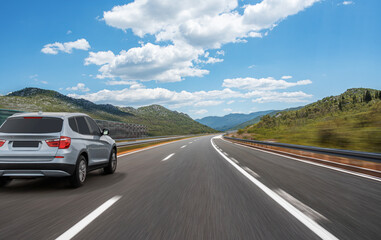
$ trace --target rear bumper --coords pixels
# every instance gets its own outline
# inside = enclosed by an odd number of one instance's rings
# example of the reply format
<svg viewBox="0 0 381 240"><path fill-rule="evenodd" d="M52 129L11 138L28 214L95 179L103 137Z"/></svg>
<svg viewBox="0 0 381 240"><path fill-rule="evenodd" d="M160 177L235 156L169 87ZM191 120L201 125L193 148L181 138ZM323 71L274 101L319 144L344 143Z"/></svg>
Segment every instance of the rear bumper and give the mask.
<svg viewBox="0 0 381 240"><path fill-rule="evenodd" d="M52 163L0 163L0 177L20 177L18 178L27 177L61 177L70 176L74 173L75 165L68 164Z"/></svg>

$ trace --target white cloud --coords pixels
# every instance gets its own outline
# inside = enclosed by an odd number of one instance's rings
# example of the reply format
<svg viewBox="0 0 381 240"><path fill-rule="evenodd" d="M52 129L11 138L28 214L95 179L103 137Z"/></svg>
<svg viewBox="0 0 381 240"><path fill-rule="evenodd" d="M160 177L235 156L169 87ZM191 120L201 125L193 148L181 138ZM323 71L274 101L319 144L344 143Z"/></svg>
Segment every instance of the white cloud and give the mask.
<svg viewBox="0 0 381 240"><path fill-rule="evenodd" d="M41 52L47 54L51 54L55 55L59 53L59 52L72 53L72 50L75 49L82 50L86 50L86 51L91 47L86 39L79 39L77 40L72 42L68 42L64 43L57 42L50 44L46 44L41 50Z"/></svg>
<svg viewBox="0 0 381 240"><path fill-rule="evenodd" d="M199 115L200 115L204 114L208 112L206 109L200 109L202 110L198 110L194 111L194 114Z"/></svg>
<svg viewBox="0 0 381 240"><path fill-rule="evenodd" d="M275 102L285 102L289 103L302 102L307 102L310 97L311 99L312 95L300 91L296 91L298 92L266 92L260 93L261 97L252 100L252 102L260 103Z"/></svg>
<svg viewBox="0 0 381 240"><path fill-rule="evenodd" d="M250 65L248 68L250 69L255 67L255 65Z"/></svg>
<svg viewBox="0 0 381 240"><path fill-rule="evenodd" d="M234 111L230 108L226 108L224 109L223 110L223 111L227 112L231 112Z"/></svg>
<svg viewBox="0 0 381 240"><path fill-rule="evenodd" d="M70 31L69 29L66 34L68 35L72 33L71 29Z"/></svg>
<svg viewBox="0 0 381 240"><path fill-rule="evenodd" d="M319 0L265 0L259 3L240 6L238 0L182 0L180 5L177 0L136 0L127 4L113 7L110 11L104 11L103 19L107 25L124 30L131 29L135 35L142 38L148 34L156 38L156 44L149 43L121 52L117 55L109 51L105 52L91 53L85 61L85 65L94 64L101 65L99 78L113 78L118 77L124 80L139 80L146 81L155 80L165 82L181 81L186 77L201 77L209 73L207 70L198 68L197 63L212 64L222 62L222 58L204 56L206 49L219 49L223 44L231 43L246 42L248 38L266 36L267 32L288 16L293 15L303 10ZM220 50L215 53L220 56L224 55L224 51Z"/></svg>
<svg viewBox="0 0 381 240"><path fill-rule="evenodd" d="M285 80L290 79L293 77L291 76L286 76L288 75L280 77Z"/></svg>
<svg viewBox="0 0 381 240"><path fill-rule="evenodd" d="M223 59L211 57L208 57L206 61L203 62L207 64L212 64L216 63L223 62Z"/></svg>
<svg viewBox="0 0 381 240"><path fill-rule="evenodd" d="M233 103L235 98L238 102L244 102L244 99L249 99L256 103L271 102L303 102L312 96L301 91L295 92L282 92L258 90L245 92L234 91L228 88L225 88L221 90L203 91L190 92L186 91L173 91L163 88L147 88L142 85L135 86L132 82L130 87L119 90L111 90L105 89L94 93L74 94L67 95L76 98L82 98L99 103L110 103L122 106L140 106L152 104L158 104L167 106L171 108L180 108L189 106L200 107L215 106L221 104L227 99L229 99L228 105L229 104Z"/></svg>
<svg viewBox="0 0 381 240"><path fill-rule="evenodd" d="M104 19L107 24L114 27L125 30L130 29L138 36L142 37L146 34L154 34L163 31L169 30L181 24L193 19L205 16L214 16L224 12L230 11L234 9L238 6L237 0L183 0L180 5L176 0L161 1L163 0L150 0L152 1L139 0L133 1L135 2L120 6L116 6L110 11L104 12Z"/></svg>
<svg viewBox="0 0 381 240"><path fill-rule="evenodd" d="M115 58L115 56L113 52L111 51L100 51L98 52L89 52L89 56L85 59L85 65L95 64L96 65L102 65L111 63Z"/></svg>
<svg viewBox="0 0 381 240"><path fill-rule="evenodd" d="M209 100L207 101L201 101L194 104L194 106L198 107L201 106L212 106L221 105L219 104L223 103L223 101Z"/></svg>
<svg viewBox="0 0 381 240"><path fill-rule="evenodd" d="M163 82L175 82L183 80L184 77L200 77L209 73L209 71L194 66L192 61L202 54L204 50L198 50L189 46L182 45L182 46L175 45L161 46L149 43L148 43L140 47L132 48L127 51L121 51L118 55L114 55L111 51L106 52L90 53L89 57L85 59L85 65L92 64L103 65L99 70L100 74L96 77L101 78L113 78L118 77L124 80L135 80L146 81L155 80Z"/></svg>
<svg viewBox="0 0 381 240"><path fill-rule="evenodd" d="M227 104L229 104L229 105L235 102L234 100L230 100L232 101L228 101Z"/></svg>
<svg viewBox="0 0 381 240"><path fill-rule="evenodd" d="M186 42L193 46L212 48L218 48L223 44L231 42L236 42L242 39L250 37L260 37L263 35L259 31L272 28L280 21L288 16L293 15L303 10L319 0L265 0L259 3L250 5L246 5L242 7L244 10L242 15L237 11L239 6L237 0L183 0L180 5L176 0L170 0L166 1L156 0L147 1L143 0L135 0L137 1L121 6L115 6L112 10L104 12L104 21L109 25L124 30L131 29L135 35L142 37L147 34L154 35L158 41Z"/></svg>
<svg viewBox="0 0 381 240"><path fill-rule="evenodd" d="M344 1L340 4L343 5L350 5L355 3L352 1Z"/></svg>
<svg viewBox="0 0 381 240"><path fill-rule="evenodd" d="M247 5L244 11L243 18L243 23L251 26L252 30L256 31L264 29L269 29L275 27L279 22L287 17L295 14L313 5L315 3L320 1L318 0L265 0L261 2L253 5Z"/></svg>
<svg viewBox="0 0 381 240"><path fill-rule="evenodd" d="M66 90L71 91L77 91L86 92L90 91L90 89L84 86L86 85L83 83L79 83L75 86L66 88Z"/></svg>
<svg viewBox="0 0 381 240"><path fill-rule="evenodd" d="M144 85L140 83L139 83L136 81L118 81L112 80L114 81L107 81L106 84L109 85L113 86L120 85L129 85L131 89L144 88Z"/></svg>
<svg viewBox="0 0 381 240"><path fill-rule="evenodd" d="M224 50L220 50L216 52L217 55L221 55L224 56L225 54Z"/></svg>
<svg viewBox="0 0 381 240"><path fill-rule="evenodd" d="M39 80L38 78L38 74L34 74L28 77L36 82L36 83L41 84L48 84L48 82L43 80Z"/></svg>
<svg viewBox="0 0 381 240"><path fill-rule="evenodd" d="M295 86L311 84L313 82L310 80L302 80L295 82L288 82L282 79L281 80L277 80L271 77L258 79L256 78L251 78L250 77L246 78L224 79L223 85L224 87L251 90L269 90L284 89Z"/></svg>
<svg viewBox="0 0 381 240"><path fill-rule="evenodd" d="M118 90L111 90L105 89L94 93L76 94L69 94L69 96L76 98L83 98L94 102L105 103L111 103L116 105L129 106L140 106L150 104L159 104L168 106L172 108L178 108L188 106L214 106L222 103L224 99L245 97L245 95L239 92L233 91L229 89L206 91L198 91L194 92L182 91L178 92L169 90L164 88L146 88L142 85L137 88L131 87Z"/></svg>

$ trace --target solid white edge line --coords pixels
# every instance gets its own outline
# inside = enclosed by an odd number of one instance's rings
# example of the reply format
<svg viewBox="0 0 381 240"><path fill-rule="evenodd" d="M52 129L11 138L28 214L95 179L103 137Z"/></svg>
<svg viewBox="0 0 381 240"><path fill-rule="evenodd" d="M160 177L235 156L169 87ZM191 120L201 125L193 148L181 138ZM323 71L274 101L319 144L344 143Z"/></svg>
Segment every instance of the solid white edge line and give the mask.
<svg viewBox="0 0 381 240"><path fill-rule="evenodd" d="M244 147L252 150L259 151L275 155L291 159L297 161L313 165L341 172L369 179L381 182L381 178L365 174L355 172L348 170L342 169L335 167L322 164L306 160L299 159L281 154L275 153L268 151L260 149L254 148L240 144L230 142L226 140L221 138L221 140L222 140L229 143L234 144L238 146Z"/></svg>
<svg viewBox="0 0 381 240"><path fill-rule="evenodd" d="M227 161L240 172L276 202L297 219L313 232L317 235L322 239L332 240L337 238L332 234L318 224L300 211L269 188L252 176L247 172L227 157L221 152L217 149L213 141L215 137L211 138L211 143L215 150Z"/></svg>
<svg viewBox="0 0 381 240"><path fill-rule="evenodd" d="M55 239L58 240L67 240L71 239L87 226L93 221L110 207L122 197L120 196L115 196L110 199L104 203L76 224L61 235L57 238Z"/></svg>
<svg viewBox="0 0 381 240"><path fill-rule="evenodd" d="M172 157L172 156L176 154L174 153L171 154L167 156L167 157L162 160L163 161L165 161Z"/></svg>

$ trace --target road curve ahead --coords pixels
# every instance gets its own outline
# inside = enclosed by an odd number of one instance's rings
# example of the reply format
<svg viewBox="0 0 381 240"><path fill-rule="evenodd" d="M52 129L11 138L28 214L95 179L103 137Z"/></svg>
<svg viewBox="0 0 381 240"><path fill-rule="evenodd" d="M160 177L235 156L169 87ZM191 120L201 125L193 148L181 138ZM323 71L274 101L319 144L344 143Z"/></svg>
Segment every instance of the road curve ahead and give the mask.
<svg viewBox="0 0 381 240"><path fill-rule="evenodd" d="M381 239L381 182L377 179L371 179L340 171L227 142L219 137L204 136L174 142L120 157L117 172L112 175L103 175L99 172L90 173L85 185L78 189L69 189L65 181L55 179L15 180L9 186L0 189L0 239L178 239Z"/></svg>

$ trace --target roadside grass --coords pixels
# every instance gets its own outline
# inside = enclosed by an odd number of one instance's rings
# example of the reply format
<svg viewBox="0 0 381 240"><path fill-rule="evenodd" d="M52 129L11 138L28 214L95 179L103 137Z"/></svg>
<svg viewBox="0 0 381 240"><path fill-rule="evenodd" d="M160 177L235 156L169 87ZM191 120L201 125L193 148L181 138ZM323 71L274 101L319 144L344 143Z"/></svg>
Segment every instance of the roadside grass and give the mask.
<svg viewBox="0 0 381 240"><path fill-rule="evenodd" d="M331 111L327 113L310 117L299 117L294 113L286 113L276 119L276 117L266 118L267 122L258 123L244 129L240 132L232 135L239 138L271 141L294 144L322 147L373 152L381 152L381 100L374 100L368 104L365 103L357 104L351 108L344 109L344 111Z"/></svg>

